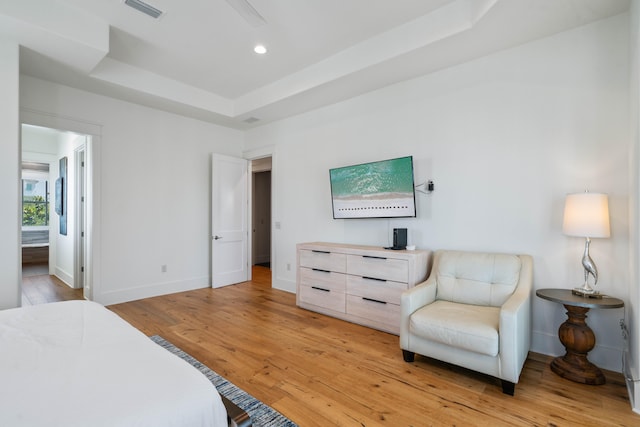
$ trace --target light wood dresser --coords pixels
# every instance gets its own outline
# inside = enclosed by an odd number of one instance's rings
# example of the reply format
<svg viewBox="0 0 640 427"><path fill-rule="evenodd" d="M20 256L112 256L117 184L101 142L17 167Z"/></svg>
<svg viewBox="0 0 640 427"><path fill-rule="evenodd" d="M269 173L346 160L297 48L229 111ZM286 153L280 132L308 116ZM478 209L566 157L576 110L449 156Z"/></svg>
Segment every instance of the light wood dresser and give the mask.
<svg viewBox="0 0 640 427"><path fill-rule="evenodd" d="M315 242L297 244L297 279L296 302L299 307L395 334L399 334L400 324L400 296L403 291L420 283L426 279L431 260L431 252L427 250L386 250L381 247Z"/></svg>

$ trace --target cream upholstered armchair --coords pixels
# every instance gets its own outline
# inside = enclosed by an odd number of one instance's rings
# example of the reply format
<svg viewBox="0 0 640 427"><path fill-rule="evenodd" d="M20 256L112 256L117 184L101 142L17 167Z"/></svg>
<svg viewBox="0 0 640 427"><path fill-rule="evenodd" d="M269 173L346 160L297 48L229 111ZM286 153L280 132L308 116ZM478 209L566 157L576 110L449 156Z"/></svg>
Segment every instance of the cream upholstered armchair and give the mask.
<svg viewBox="0 0 640 427"><path fill-rule="evenodd" d="M532 258L528 255L495 254L454 251L436 251L431 272L426 281L404 292L401 298L401 319L400 344L405 362L413 362L416 353L490 375L501 379L503 392L507 394L513 394L530 347L530 325L532 277Z"/></svg>

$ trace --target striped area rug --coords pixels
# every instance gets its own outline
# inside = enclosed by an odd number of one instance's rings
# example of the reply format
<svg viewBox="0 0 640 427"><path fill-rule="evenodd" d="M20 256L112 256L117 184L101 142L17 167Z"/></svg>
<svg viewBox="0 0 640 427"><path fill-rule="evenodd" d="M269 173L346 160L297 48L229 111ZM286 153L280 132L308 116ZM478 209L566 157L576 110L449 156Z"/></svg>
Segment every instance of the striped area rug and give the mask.
<svg viewBox="0 0 640 427"><path fill-rule="evenodd" d="M205 375L214 385L220 394L231 401L249 414L253 427L298 427L296 424L272 408L242 390L191 356L158 335L150 337L157 344L186 361Z"/></svg>

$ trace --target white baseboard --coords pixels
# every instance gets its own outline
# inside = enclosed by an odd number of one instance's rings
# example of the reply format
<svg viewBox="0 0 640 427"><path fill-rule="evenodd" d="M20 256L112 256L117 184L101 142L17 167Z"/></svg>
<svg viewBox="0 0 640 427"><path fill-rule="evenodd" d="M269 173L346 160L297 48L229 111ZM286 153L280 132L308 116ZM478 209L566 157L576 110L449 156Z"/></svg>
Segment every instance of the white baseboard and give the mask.
<svg viewBox="0 0 640 427"><path fill-rule="evenodd" d="M104 292L99 292L99 296L94 294L94 301L104 305L110 305L163 295L192 290L211 287L209 275L197 278L185 279L176 281L143 285L120 290ZM295 293L296 287L296 281L284 280L273 279L272 288L292 293Z"/></svg>
<svg viewBox="0 0 640 427"><path fill-rule="evenodd" d="M296 293L296 282L294 281L274 277L273 279L272 277L272 288L292 293Z"/></svg>
<svg viewBox="0 0 640 427"><path fill-rule="evenodd" d="M110 305L163 295L210 287L210 281L209 276L199 277L200 278L183 279L176 281L143 285L133 287L126 289L99 293L99 295L94 295L94 300L104 305Z"/></svg>
<svg viewBox="0 0 640 427"><path fill-rule="evenodd" d="M640 381L638 372L635 370L630 358L630 353L626 350L624 359L623 374L624 375L630 401L631 406L633 411L640 414Z"/></svg>
<svg viewBox="0 0 640 427"><path fill-rule="evenodd" d="M70 287L75 289L73 275L56 266L55 269L54 275L63 282Z"/></svg>
<svg viewBox="0 0 640 427"><path fill-rule="evenodd" d="M632 382L631 388L633 391L630 390L629 393L631 403L632 411L640 415L640 384L637 380L636 382Z"/></svg>

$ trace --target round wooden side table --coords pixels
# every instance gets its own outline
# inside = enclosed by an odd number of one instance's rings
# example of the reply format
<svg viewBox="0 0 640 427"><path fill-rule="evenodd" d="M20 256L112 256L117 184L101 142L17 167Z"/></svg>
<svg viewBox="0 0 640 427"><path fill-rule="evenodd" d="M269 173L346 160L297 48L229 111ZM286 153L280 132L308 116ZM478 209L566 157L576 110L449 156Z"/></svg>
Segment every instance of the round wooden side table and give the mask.
<svg viewBox="0 0 640 427"><path fill-rule="evenodd" d="M596 342L595 335L586 322L587 313L591 308L600 309L620 308L624 306L624 302L617 298L606 296L599 298L592 298L573 294L570 289L538 289L535 294L540 298L562 304L567 310L567 319L560 327L558 333L559 338L566 350L566 355L554 358L550 366L552 371L564 378L585 384L598 385L605 383L605 377L601 370L587 359L588 352L592 350Z"/></svg>

